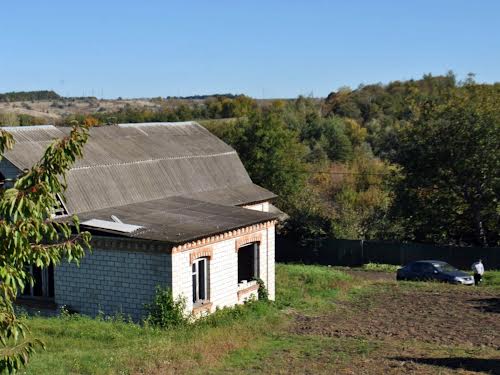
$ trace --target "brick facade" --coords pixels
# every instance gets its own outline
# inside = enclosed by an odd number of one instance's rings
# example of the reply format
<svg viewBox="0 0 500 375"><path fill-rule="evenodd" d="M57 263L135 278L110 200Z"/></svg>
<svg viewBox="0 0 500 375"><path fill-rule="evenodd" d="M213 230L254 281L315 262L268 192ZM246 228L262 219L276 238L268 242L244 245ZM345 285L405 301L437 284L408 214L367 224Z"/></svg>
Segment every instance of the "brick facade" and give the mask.
<svg viewBox="0 0 500 375"><path fill-rule="evenodd" d="M209 261L209 268L208 275L210 310L243 303L245 299L257 296L256 288L251 285L243 286L238 286L238 253L234 250L241 246L253 242L259 242L259 275L266 285L268 289L270 299L275 299L275 277L274 256L275 252L274 245L275 228L273 223L261 227L254 233L235 236L210 245L211 255ZM197 257L191 254L199 254L207 246L203 246L198 248L194 247L186 250L174 252L172 256L172 272L174 276L172 282L173 295L186 297L188 311L193 311L193 305L191 297L192 291L191 262Z"/></svg>
<svg viewBox="0 0 500 375"><path fill-rule="evenodd" d="M257 289L254 282L238 286L238 257L237 248L256 241L259 245L259 275L266 285L271 299L275 299L274 238L274 222L266 225L253 226L254 233L248 234L249 228L240 231L240 235L220 235L220 241L206 246L194 247L170 253L168 249L162 249L160 245L135 243L127 240L97 239L93 247L93 252L86 255L78 266L72 263L63 263L55 269L55 302L59 305L66 305L77 312L92 316L102 313L109 315L121 313L137 321L145 316L144 304L151 302L157 285L171 287L175 296L183 296L187 301L186 312L205 313L212 312L216 309L241 303L248 299L257 297ZM193 261L201 256L209 258L208 281L209 305L193 308L191 266Z"/></svg>

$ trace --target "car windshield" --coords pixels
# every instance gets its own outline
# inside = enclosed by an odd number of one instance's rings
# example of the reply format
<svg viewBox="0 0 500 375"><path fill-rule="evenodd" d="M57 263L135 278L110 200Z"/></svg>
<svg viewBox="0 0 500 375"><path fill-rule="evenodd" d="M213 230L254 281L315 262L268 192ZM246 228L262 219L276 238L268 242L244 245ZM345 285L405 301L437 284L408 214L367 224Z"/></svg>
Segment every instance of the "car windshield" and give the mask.
<svg viewBox="0 0 500 375"><path fill-rule="evenodd" d="M450 272L457 271L457 269L449 264L445 263L441 264L442 263L433 263L434 266L438 269L443 272Z"/></svg>

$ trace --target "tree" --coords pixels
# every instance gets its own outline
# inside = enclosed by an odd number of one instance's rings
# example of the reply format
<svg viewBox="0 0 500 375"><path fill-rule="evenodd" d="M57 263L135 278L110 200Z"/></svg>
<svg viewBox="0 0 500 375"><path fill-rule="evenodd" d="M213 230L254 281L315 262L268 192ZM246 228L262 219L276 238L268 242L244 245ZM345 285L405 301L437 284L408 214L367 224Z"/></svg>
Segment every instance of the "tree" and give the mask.
<svg viewBox="0 0 500 375"><path fill-rule="evenodd" d="M305 148L299 143L297 133L287 128L280 114L273 111L253 111L249 117L239 120L236 127L243 129L233 145L238 151L240 157L254 182L269 189L277 194L281 203L286 206L290 197L302 188L305 180L303 159L305 155Z"/></svg>
<svg viewBox="0 0 500 375"><path fill-rule="evenodd" d="M77 217L68 223L54 220L54 211L61 206L57 198L62 196L66 187L65 174L77 158L82 156L83 147L88 137L88 128L75 126L68 137L55 142L48 148L40 161L16 180L12 188L0 188L0 364L0 372L12 373L27 363L31 354L35 352L37 346L44 346L40 341L26 336L29 331L27 326L17 318L13 307L13 303L17 295L29 283L33 284L33 279L26 269L30 264L43 268L60 263L62 259L78 262L90 244L90 233L80 232ZM8 133L0 129L0 156L14 146L14 138Z"/></svg>
<svg viewBox="0 0 500 375"><path fill-rule="evenodd" d="M442 243L457 243L476 244L484 246L498 244L500 240L500 86L476 85L469 82L464 86L459 88L443 104L430 101L424 105L418 120L401 129L398 136L400 142L394 161L402 165L403 177L398 186L397 213L403 218L409 239Z"/></svg>

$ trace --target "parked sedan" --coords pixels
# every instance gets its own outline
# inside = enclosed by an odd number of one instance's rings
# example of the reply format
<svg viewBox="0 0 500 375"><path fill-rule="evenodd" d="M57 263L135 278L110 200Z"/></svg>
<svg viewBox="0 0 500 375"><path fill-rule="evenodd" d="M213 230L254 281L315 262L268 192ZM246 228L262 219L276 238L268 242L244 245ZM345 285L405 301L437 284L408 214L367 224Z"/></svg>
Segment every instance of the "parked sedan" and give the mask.
<svg viewBox="0 0 500 375"><path fill-rule="evenodd" d="M396 279L399 280L432 280L451 283L455 284L474 285L474 278L465 272L459 270L445 262L432 260L425 260L423 261L417 261L410 263L402 268L398 269Z"/></svg>

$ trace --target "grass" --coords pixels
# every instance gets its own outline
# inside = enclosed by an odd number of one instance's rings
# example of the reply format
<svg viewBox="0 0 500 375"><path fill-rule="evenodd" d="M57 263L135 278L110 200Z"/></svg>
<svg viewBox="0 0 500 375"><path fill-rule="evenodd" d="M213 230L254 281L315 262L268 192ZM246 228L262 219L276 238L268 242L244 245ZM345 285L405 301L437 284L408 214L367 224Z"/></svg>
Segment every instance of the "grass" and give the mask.
<svg viewBox="0 0 500 375"><path fill-rule="evenodd" d="M332 302L338 297L339 292L347 288L352 278L344 272L323 266L297 265L298 264L286 265L278 264L276 268L277 288L277 294L276 299L278 308L291 308L312 311L320 311L331 306Z"/></svg>
<svg viewBox="0 0 500 375"><path fill-rule="evenodd" d="M93 319L77 315L51 318L39 317L26 318L34 336L43 340L47 346L47 350L37 352L23 374L126 374L145 373L150 374L181 373L198 374L239 373L243 374L286 373L292 369L297 373L335 373L335 366L346 366L352 361L374 356L386 344L355 338L344 338L295 334L291 328L296 314L311 316L327 313L339 299L353 299L374 291L379 292L398 284L394 282L380 282L364 281L332 267L276 264L276 303L256 302L232 309L224 309L188 327L165 330L154 329L127 322L122 319ZM500 271L487 271L483 287L500 287ZM404 288L420 288L419 283L402 283ZM371 265L366 269L383 271L384 265ZM427 282L420 285L432 288Z"/></svg>
<svg viewBox="0 0 500 375"><path fill-rule="evenodd" d="M500 288L500 270L486 270L484 276L483 282L480 286L488 287L488 286L492 287L496 287Z"/></svg>
<svg viewBox="0 0 500 375"><path fill-rule="evenodd" d="M394 273L401 267L397 265L384 264L376 263L367 263L362 266L361 269L366 271L387 272Z"/></svg>
<svg viewBox="0 0 500 375"><path fill-rule="evenodd" d="M188 327L165 330L154 329L127 322L122 319L94 319L77 315L62 317L32 317L26 318L34 336L45 342L47 346L47 351L40 351L34 356L25 372L27 374L129 374L138 372L161 373L160 368L175 366L178 373L192 372L199 368L217 367L230 353L248 350L258 350L273 341L276 333L284 331L291 318L283 310L297 309L311 311L319 311L334 301L340 289L345 288L350 279L345 273L326 267L317 266L283 265L278 264L276 269L277 279L277 303L268 303L258 302L233 309L224 309ZM289 339L283 339L283 346L288 343Z"/></svg>

